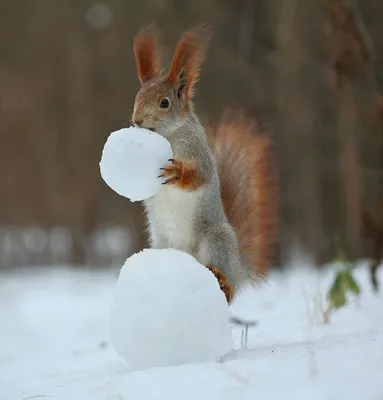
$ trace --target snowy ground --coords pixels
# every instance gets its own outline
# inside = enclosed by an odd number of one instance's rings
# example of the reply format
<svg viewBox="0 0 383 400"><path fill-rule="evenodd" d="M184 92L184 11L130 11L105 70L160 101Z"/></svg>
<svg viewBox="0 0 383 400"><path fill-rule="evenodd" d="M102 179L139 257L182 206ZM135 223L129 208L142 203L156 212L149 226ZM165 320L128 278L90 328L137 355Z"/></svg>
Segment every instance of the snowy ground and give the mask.
<svg viewBox="0 0 383 400"><path fill-rule="evenodd" d="M131 372L110 346L108 338L108 315L111 296L117 272L54 270L19 271L0 276L0 400L50 399L101 400L147 400L151 399L178 400L191 399L195 400L284 399L302 400L331 399L383 399L383 296L371 293L365 269L360 267L356 275L363 289L361 299L334 313L331 324L325 325L320 322L321 313L314 300L329 284L331 272L316 274L293 269L286 275L274 274L266 285L257 290L250 290L243 294L233 306L233 314L259 320L259 326L249 332L248 350L235 350L222 363L209 363ZM234 328L235 349L240 346L240 329Z"/></svg>

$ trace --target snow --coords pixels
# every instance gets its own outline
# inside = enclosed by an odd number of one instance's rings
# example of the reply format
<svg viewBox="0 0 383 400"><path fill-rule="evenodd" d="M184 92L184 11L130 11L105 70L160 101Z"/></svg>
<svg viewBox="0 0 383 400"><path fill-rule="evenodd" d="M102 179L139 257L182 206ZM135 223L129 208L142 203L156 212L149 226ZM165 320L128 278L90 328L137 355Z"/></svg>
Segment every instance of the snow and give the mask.
<svg viewBox="0 0 383 400"><path fill-rule="evenodd" d="M178 250L170 249L146 249L129 257L121 270L113 297L111 309L111 342L115 349L127 362L131 369L143 369L162 366L173 366L192 363L220 360L232 347L229 323L229 309L225 296L212 272L202 265L191 255Z"/></svg>
<svg viewBox="0 0 383 400"><path fill-rule="evenodd" d="M325 399L370 400L383 398L383 320L382 293L371 293L367 270L361 265L354 275L363 288L360 299L333 313L330 324L322 324L318 299L329 284L333 273L330 269L320 273L316 273L298 268L290 270L287 274L273 273L267 284L259 288L247 290L234 304L231 312L243 318L256 319L259 325L249 331L248 350L240 349L241 328L233 327L234 350L222 363L208 362L178 366L131 371L109 344L109 312L118 271L60 269L22 270L0 275L0 400L48 399L115 400L188 400L289 399L298 400ZM383 279L381 270L378 278Z"/></svg>
<svg viewBox="0 0 383 400"><path fill-rule="evenodd" d="M160 189L162 181L158 177L160 172L160 168L164 167L172 156L172 152L170 144L166 139L158 134L147 129L135 127L131 127L121 129L110 134L104 146L101 157L100 164L100 172L102 177L109 187L122 196L129 198L132 202L144 200L152 196Z"/></svg>

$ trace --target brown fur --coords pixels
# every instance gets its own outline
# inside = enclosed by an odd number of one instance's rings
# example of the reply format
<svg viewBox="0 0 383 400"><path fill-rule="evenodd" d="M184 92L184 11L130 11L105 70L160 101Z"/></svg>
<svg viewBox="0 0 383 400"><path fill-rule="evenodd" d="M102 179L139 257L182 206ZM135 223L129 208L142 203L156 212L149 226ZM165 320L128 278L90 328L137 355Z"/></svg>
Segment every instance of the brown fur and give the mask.
<svg viewBox="0 0 383 400"><path fill-rule="evenodd" d="M153 25L149 25L141 30L134 38L133 47L139 78L142 84L143 83L160 75L160 58L157 31Z"/></svg>
<svg viewBox="0 0 383 400"><path fill-rule="evenodd" d="M265 277L273 260L273 253L277 238L277 224L278 204L277 185L275 163L272 157L270 137L258 134L258 127L255 121L247 118L241 112L232 112L226 111L218 125L207 129L208 138L218 163L220 172L221 190L225 211L230 221L236 230L241 253L245 256L248 263L257 277Z"/></svg>
<svg viewBox="0 0 383 400"><path fill-rule="evenodd" d="M176 186L184 190L194 190L203 185L203 180L197 170L195 166L192 165L179 160L170 159L171 163L164 168L160 169L164 172L159 176L165 178L164 184L171 184Z"/></svg>
<svg viewBox="0 0 383 400"><path fill-rule="evenodd" d="M182 79L185 79L185 105L189 106L189 101L194 95L193 89L198 80L200 67L204 59L205 51L211 36L211 33L207 25L201 24L192 28L184 33L179 40L176 47L170 69L167 75L167 79L173 87L178 86L181 72L182 69L185 75Z"/></svg>
<svg viewBox="0 0 383 400"><path fill-rule="evenodd" d="M227 279L222 273L219 268L214 267L210 265L207 265L206 268L207 268L214 274L217 279L221 289L224 293L226 297L227 302L230 303L233 298L233 291L232 286L227 283Z"/></svg>

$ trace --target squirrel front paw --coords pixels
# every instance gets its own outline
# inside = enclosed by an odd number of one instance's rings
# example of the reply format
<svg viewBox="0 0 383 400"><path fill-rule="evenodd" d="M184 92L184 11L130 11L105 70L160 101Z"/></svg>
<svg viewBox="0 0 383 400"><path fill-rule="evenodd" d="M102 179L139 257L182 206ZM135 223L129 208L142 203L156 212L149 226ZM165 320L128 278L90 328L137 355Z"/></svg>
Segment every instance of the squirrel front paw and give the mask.
<svg viewBox="0 0 383 400"><path fill-rule="evenodd" d="M175 184L181 178L183 169L183 165L181 161L178 161L174 159L169 159L169 164L165 167L159 169L163 172L157 177L160 178L164 178L164 182L161 183L163 184L169 184L167 183Z"/></svg>
<svg viewBox="0 0 383 400"><path fill-rule="evenodd" d="M188 162L182 161L178 159L168 159L169 163L164 168L160 168L161 174L157 177L165 179L162 183L163 185L170 184L182 190L191 191L195 190L200 187L204 184L204 180L201 175L197 170L194 162L190 161Z"/></svg>
<svg viewBox="0 0 383 400"><path fill-rule="evenodd" d="M212 265L206 265L206 269L207 268L214 274L218 281L221 289L224 293L226 297L228 303L230 303L232 299L233 295L233 291L231 286L228 282L227 284L227 279L223 273L221 272L219 268L211 266Z"/></svg>

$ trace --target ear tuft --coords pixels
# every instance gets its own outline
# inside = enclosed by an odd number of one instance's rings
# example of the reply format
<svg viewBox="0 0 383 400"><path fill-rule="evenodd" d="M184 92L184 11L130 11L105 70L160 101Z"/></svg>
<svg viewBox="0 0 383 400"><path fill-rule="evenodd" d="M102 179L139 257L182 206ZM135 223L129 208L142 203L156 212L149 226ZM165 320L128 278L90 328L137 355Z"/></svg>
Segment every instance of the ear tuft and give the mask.
<svg viewBox="0 0 383 400"><path fill-rule="evenodd" d="M167 76L167 79L172 86L175 87L180 84L185 94L185 99L188 100L193 96L193 88L198 80L200 67L203 62L206 49L212 35L212 32L209 25L202 23L195 26L184 33L179 40L176 47L173 58L172 63Z"/></svg>
<svg viewBox="0 0 383 400"><path fill-rule="evenodd" d="M155 25L151 24L141 29L135 37L133 45L138 74L141 84L160 75L160 58L158 42L158 32Z"/></svg>

